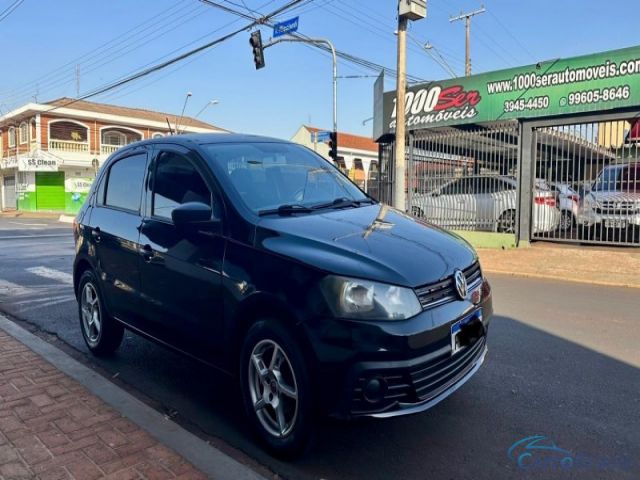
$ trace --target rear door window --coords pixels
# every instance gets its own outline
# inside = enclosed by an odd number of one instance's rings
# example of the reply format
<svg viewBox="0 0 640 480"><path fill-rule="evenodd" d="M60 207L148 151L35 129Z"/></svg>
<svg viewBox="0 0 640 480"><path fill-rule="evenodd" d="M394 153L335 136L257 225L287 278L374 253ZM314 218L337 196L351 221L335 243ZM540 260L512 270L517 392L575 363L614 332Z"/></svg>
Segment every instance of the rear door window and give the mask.
<svg viewBox="0 0 640 480"><path fill-rule="evenodd" d="M140 210L140 204L146 164L146 154L142 153L123 158L113 163L109 170L106 186L105 205L111 207L137 212Z"/></svg>

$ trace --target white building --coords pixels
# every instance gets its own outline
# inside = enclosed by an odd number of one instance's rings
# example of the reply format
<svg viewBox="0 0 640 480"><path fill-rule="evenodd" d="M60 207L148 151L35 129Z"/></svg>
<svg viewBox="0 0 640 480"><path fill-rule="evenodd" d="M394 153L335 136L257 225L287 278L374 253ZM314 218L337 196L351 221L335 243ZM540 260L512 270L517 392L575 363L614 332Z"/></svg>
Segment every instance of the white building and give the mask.
<svg viewBox="0 0 640 480"><path fill-rule="evenodd" d="M366 190L368 182L372 179L377 178L378 166L378 145L371 138L338 131L338 142L337 151L338 155L337 166L345 172L353 180ZM315 151L324 157L330 160L328 143L324 141L316 142L316 134L324 130L306 125L302 125L290 140L305 146Z"/></svg>

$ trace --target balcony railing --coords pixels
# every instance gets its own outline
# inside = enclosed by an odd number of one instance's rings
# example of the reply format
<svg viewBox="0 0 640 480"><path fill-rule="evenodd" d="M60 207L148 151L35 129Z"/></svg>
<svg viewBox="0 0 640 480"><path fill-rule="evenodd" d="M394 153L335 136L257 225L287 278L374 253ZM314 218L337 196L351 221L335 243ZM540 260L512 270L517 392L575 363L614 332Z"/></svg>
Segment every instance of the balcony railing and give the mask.
<svg viewBox="0 0 640 480"><path fill-rule="evenodd" d="M89 150L89 142L83 142L51 139L49 142L49 150L55 150L67 152L82 153L87 153Z"/></svg>
<svg viewBox="0 0 640 480"><path fill-rule="evenodd" d="M101 154L105 155L109 155L121 148L121 145L116 145L102 144L101 147Z"/></svg>

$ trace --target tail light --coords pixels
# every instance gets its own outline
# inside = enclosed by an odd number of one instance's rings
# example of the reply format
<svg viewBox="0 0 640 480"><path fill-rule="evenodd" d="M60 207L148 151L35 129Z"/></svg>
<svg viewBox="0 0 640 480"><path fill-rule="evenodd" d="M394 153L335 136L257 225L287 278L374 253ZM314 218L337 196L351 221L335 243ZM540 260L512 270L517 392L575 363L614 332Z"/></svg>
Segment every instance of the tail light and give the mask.
<svg viewBox="0 0 640 480"><path fill-rule="evenodd" d="M579 202L579 196L576 194L571 194L573 195L569 195L569 197L572 201L577 202Z"/></svg>
<svg viewBox="0 0 640 480"><path fill-rule="evenodd" d="M555 207L556 205L556 199L553 197L538 196L534 198L535 204L540 205L546 205L551 207Z"/></svg>

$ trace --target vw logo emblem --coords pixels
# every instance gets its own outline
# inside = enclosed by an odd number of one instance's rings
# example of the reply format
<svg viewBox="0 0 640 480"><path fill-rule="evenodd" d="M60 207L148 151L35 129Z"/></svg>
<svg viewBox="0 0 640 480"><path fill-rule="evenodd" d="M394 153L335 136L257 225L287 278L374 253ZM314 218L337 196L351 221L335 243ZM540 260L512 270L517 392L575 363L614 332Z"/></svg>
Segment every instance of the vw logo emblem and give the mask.
<svg viewBox="0 0 640 480"><path fill-rule="evenodd" d="M467 283L466 278L464 274L461 270L456 270L454 274L454 278L455 282L456 290L458 294L461 299L465 299L467 296Z"/></svg>

